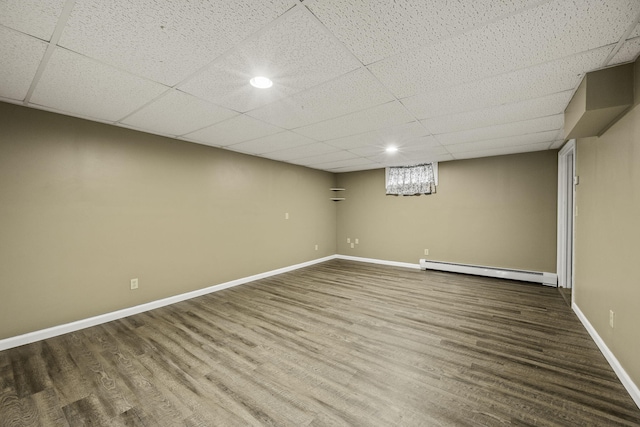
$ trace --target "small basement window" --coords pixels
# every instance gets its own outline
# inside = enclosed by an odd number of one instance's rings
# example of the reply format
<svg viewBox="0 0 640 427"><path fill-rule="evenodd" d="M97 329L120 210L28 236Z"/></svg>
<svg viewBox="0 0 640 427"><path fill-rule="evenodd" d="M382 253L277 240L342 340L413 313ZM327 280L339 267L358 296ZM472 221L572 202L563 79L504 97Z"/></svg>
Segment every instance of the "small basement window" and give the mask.
<svg viewBox="0 0 640 427"><path fill-rule="evenodd" d="M438 169L437 162L429 163L412 166L388 167L385 169L386 195L399 195L408 196L435 193L438 182Z"/></svg>

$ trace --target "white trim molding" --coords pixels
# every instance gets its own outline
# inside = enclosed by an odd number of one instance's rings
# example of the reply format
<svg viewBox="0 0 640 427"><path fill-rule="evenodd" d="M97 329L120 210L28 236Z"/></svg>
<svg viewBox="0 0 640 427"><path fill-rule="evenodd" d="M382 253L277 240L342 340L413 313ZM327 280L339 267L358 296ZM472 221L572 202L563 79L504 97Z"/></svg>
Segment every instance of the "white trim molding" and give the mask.
<svg viewBox="0 0 640 427"><path fill-rule="evenodd" d="M238 279L166 298L104 314L44 329L0 340L0 351L65 334L133 315L197 297L257 280L280 274L334 259L335 255L317 259Z"/></svg>
<svg viewBox="0 0 640 427"><path fill-rule="evenodd" d="M572 252L570 257L568 254L569 244L568 238L573 239L574 233L574 221L567 222L568 215L567 208L572 210L572 217L575 213L575 183L566 181L569 179L573 181L576 174L576 159L575 140L573 139L567 142L558 153L558 193L557 216L557 264L558 286L571 288L573 284L573 268L574 264L573 243L570 247ZM568 177L569 172L567 164L567 157L572 154L573 162L573 177ZM572 194L568 192L569 184L571 184ZM573 227L570 234L568 227Z"/></svg>
<svg viewBox="0 0 640 427"><path fill-rule="evenodd" d="M390 266L401 267L415 269L420 269L420 264L415 264L403 262L383 260L379 259L359 257L354 256L342 255L335 255L334 258L339 259L349 260L353 261L370 263L379 264Z"/></svg>
<svg viewBox="0 0 640 427"><path fill-rule="evenodd" d="M575 302L572 304L572 308L575 313L612 368L631 397L640 409L640 390L627 373L614 355L580 309Z"/></svg>

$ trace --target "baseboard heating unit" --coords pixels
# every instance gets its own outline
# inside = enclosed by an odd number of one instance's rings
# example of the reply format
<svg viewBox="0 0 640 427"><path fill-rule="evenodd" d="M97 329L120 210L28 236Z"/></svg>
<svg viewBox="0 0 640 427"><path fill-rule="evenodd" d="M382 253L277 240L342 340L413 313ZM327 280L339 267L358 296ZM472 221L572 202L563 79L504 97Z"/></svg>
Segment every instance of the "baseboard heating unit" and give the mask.
<svg viewBox="0 0 640 427"><path fill-rule="evenodd" d="M518 270L489 267L473 265L434 261L424 259L420 259L420 270L435 270L499 278L539 283L548 286L557 286L557 274L553 273Z"/></svg>

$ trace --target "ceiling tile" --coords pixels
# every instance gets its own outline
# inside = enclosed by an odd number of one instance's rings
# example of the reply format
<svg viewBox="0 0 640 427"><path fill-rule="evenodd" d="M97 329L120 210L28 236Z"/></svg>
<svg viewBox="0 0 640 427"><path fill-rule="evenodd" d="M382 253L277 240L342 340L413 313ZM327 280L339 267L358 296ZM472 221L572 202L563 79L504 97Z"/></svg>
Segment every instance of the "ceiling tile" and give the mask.
<svg viewBox="0 0 640 427"><path fill-rule="evenodd" d="M234 52L224 57L180 87L183 90L221 105L241 112L245 112L309 88L358 68L360 64L333 38L327 33L313 16L300 7L289 12L286 17L260 35L257 39L248 41ZM275 83L268 91L254 88L247 83L254 75L265 75Z"/></svg>
<svg viewBox="0 0 640 427"><path fill-rule="evenodd" d="M640 37L640 24L637 24L632 32L629 34L628 39L631 39L636 37Z"/></svg>
<svg viewBox="0 0 640 427"><path fill-rule="evenodd" d="M640 53L640 36L632 39L625 41L621 47L618 51L610 61L608 65L612 65L619 64L632 61L636 59Z"/></svg>
<svg viewBox="0 0 640 427"><path fill-rule="evenodd" d="M401 165L414 165L424 163L449 161L454 159L453 155L446 153L441 154L431 153L425 153L423 154L419 153L417 154L411 155L407 162L406 162ZM396 166L400 164L388 164L388 166Z"/></svg>
<svg viewBox="0 0 640 427"><path fill-rule="evenodd" d="M26 96L33 79L46 50L47 46L45 42L15 31L0 26L0 59L0 96L17 100L23 100Z"/></svg>
<svg viewBox="0 0 640 427"><path fill-rule="evenodd" d="M238 113L215 105L179 91L173 90L125 119L121 123L153 132L158 132L169 135L183 135L227 119L237 115Z"/></svg>
<svg viewBox="0 0 640 427"><path fill-rule="evenodd" d="M289 131L279 133L228 146L227 147L228 149L245 153L259 155L275 151L308 145L317 142L313 140Z"/></svg>
<svg viewBox="0 0 640 427"><path fill-rule="evenodd" d="M427 44L432 44L450 36L535 4L540 3L540 0L497 1L493 0L421 1L400 1L372 0L346 1L340 0L307 0L304 4L352 51L366 64L374 62L391 55Z"/></svg>
<svg viewBox="0 0 640 427"><path fill-rule="evenodd" d="M289 129L303 126L329 119L391 101L394 97L366 70L361 68L335 79L247 113L247 114L272 124Z"/></svg>
<svg viewBox="0 0 640 427"><path fill-rule="evenodd" d="M268 0L257 2L251 0L191 2L187 1L127 0L84 0L75 4L59 45L144 77L169 85L176 84L245 38L283 13L297 2L293 0Z"/></svg>
<svg viewBox="0 0 640 427"><path fill-rule="evenodd" d="M434 134L446 133L485 127L513 122L522 121L550 115L555 115L563 112L572 95L572 91L567 91L543 97L499 106L485 109L429 119L422 121L429 130Z"/></svg>
<svg viewBox="0 0 640 427"><path fill-rule="evenodd" d="M323 143L315 143L307 145L276 151L264 154L263 157L264 157L276 160L286 161L290 161L307 157L324 154L337 151L336 147L329 146Z"/></svg>
<svg viewBox="0 0 640 427"><path fill-rule="evenodd" d="M190 140L214 146L226 146L282 132L282 129L265 123L244 115L240 115L184 136L184 138Z"/></svg>
<svg viewBox="0 0 640 427"><path fill-rule="evenodd" d="M428 149L440 146L440 142L433 136L429 135L398 143L395 146L402 150L411 151L422 149Z"/></svg>
<svg viewBox="0 0 640 427"><path fill-rule="evenodd" d="M319 140L328 140L375 130L407 123L409 123L415 120L398 101L394 101L365 110L295 129L297 133Z"/></svg>
<svg viewBox="0 0 640 427"><path fill-rule="evenodd" d="M329 144L339 148L349 149L367 146L384 147L391 145L402 146L428 135L427 129L418 122L406 123L402 125L389 127L359 134L325 141Z"/></svg>
<svg viewBox="0 0 640 427"><path fill-rule="evenodd" d="M479 141L450 145L445 146L449 152L455 155L462 152L487 150L514 146L532 144L546 142L550 144L554 141L557 135L557 131L552 131L533 133L502 138Z"/></svg>
<svg viewBox="0 0 640 427"><path fill-rule="evenodd" d="M357 159L359 156L345 150L340 150L322 154L318 154L311 156L293 160L290 162L297 164L308 166L316 165L341 161Z"/></svg>
<svg viewBox="0 0 640 427"><path fill-rule="evenodd" d="M351 150L352 152L380 163L387 163L391 162L397 164L411 164L416 162L416 159L431 158L437 156L450 154L444 147L437 145L439 146L425 147L407 147L395 153L388 153L383 150L374 152L366 147L359 149Z"/></svg>
<svg viewBox="0 0 640 427"><path fill-rule="evenodd" d="M369 162L360 165L337 167L323 167L322 170L326 170L333 173L346 173L350 172L367 170L378 169L384 168L384 166L374 162L368 161Z"/></svg>
<svg viewBox="0 0 640 427"><path fill-rule="evenodd" d="M49 42L55 28L58 18L62 12L65 0L2 0L0 3L0 25L2 25L36 37Z"/></svg>
<svg viewBox="0 0 640 427"><path fill-rule="evenodd" d="M60 48L56 48L31 98L31 102L37 104L73 114L90 117L107 121L117 121L151 100L167 89L165 86L131 75L72 52Z"/></svg>
<svg viewBox="0 0 640 427"><path fill-rule="evenodd" d="M402 147L401 152L405 155L411 156L413 157L422 154L428 155L437 154L445 154L449 153L448 149L441 145L414 145L410 146Z"/></svg>
<svg viewBox="0 0 640 427"><path fill-rule="evenodd" d="M379 154L368 156L368 158L381 164L385 166L407 166L417 164L417 160L415 163L409 156L406 156L401 153L395 153L391 154L383 153L379 153Z"/></svg>
<svg viewBox="0 0 640 427"><path fill-rule="evenodd" d="M359 155L363 156L384 155L388 156L393 154L386 153L386 148L390 146L394 146L399 149L400 156L404 153L415 153L423 151L436 152L446 152L435 138L431 136L425 136L392 144L376 144L375 142L371 142L368 144L362 144L357 147L349 148L350 151ZM332 141L326 142L331 143Z"/></svg>
<svg viewBox="0 0 640 427"><path fill-rule="evenodd" d="M400 99L419 93L439 90L564 57L617 42L634 20L640 10L640 2L633 0L617 0L613 1L589 0L575 1L555 0L457 36L436 44L385 59L369 66L373 73Z"/></svg>
<svg viewBox="0 0 640 427"><path fill-rule="evenodd" d="M404 145L428 134L427 130L418 122L414 121L403 125L389 127L355 135L329 140L326 143L339 148L346 149L356 148L369 145L379 147L385 147L392 144L399 146Z"/></svg>
<svg viewBox="0 0 640 427"><path fill-rule="evenodd" d="M310 164L305 166L314 167L320 167L324 170L329 170L338 168L342 168L360 166L371 165L375 163L368 159L360 157L355 158L326 162L319 164Z"/></svg>
<svg viewBox="0 0 640 427"><path fill-rule="evenodd" d="M368 157L373 157L381 155L394 155L397 153L387 153L384 147L380 146L372 145L366 145L357 148L349 149L349 151L359 156Z"/></svg>
<svg viewBox="0 0 640 427"><path fill-rule="evenodd" d="M389 154L387 153L370 156L366 156L371 160L385 167L394 166L405 166L414 165L422 163L436 162L453 160L453 155L446 153L428 152L416 153L418 154L407 155L400 153Z"/></svg>
<svg viewBox="0 0 640 427"><path fill-rule="evenodd" d="M411 159L415 162L413 164L419 163L434 162L442 162L447 161L454 160L454 158L452 154L442 154L440 155L432 155L426 156L423 158L418 157Z"/></svg>
<svg viewBox="0 0 640 427"><path fill-rule="evenodd" d="M465 143L513 136L531 133L547 131L557 129L562 129L564 122L564 114L558 114L550 116L516 122L457 132L436 135L437 140L444 145Z"/></svg>
<svg viewBox="0 0 640 427"><path fill-rule="evenodd" d="M418 95L402 99L401 102L419 119L429 118L485 108L532 98L536 98L562 91L571 90L577 86L586 72L600 67L611 51L611 47L605 47L531 67L444 89Z"/></svg>
<svg viewBox="0 0 640 427"><path fill-rule="evenodd" d="M468 159L473 158L495 156L513 154L545 150L549 148L550 142L543 142L541 143L511 146L506 147L475 151L463 152L454 154L454 159Z"/></svg>

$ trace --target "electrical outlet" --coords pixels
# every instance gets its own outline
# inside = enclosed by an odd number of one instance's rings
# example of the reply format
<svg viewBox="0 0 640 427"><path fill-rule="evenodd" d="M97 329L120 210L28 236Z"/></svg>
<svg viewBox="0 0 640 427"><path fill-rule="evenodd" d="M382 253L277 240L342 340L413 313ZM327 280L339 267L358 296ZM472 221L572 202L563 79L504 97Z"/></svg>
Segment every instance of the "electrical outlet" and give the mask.
<svg viewBox="0 0 640 427"><path fill-rule="evenodd" d="M357 238L355 238L355 244L359 244L359 239Z"/></svg>
<svg viewBox="0 0 640 427"><path fill-rule="evenodd" d="M609 313L609 326L612 328L614 328L614 322L615 314L613 310L610 310Z"/></svg>
<svg viewBox="0 0 640 427"><path fill-rule="evenodd" d="M130 284L130 289L133 290L138 289L139 283L138 278L133 278L135 279L131 279Z"/></svg>
<svg viewBox="0 0 640 427"><path fill-rule="evenodd" d="M315 245L315 249L317 252L318 248L318 244Z"/></svg>
<svg viewBox="0 0 640 427"><path fill-rule="evenodd" d="M347 243L351 243L351 240L348 236L347 241Z"/></svg>
<svg viewBox="0 0 640 427"><path fill-rule="evenodd" d="M355 247L354 243L351 243L351 248L354 248Z"/></svg>
<svg viewBox="0 0 640 427"><path fill-rule="evenodd" d="M429 255L429 249L424 249L424 255Z"/></svg>
<svg viewBox="0 0 640 427"><path fill-rule="evenodd" d="M285 220L288 220L289 218L289 214L287 211L285 214Z"/></svg>

